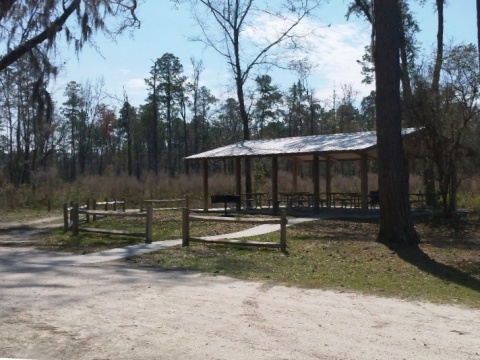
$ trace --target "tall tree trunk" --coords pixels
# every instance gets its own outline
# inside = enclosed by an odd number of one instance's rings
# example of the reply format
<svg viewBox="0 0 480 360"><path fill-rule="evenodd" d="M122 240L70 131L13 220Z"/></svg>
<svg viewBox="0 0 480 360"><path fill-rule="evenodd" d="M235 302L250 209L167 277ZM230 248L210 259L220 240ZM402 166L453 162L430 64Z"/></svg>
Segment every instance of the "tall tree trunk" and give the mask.
<svg viewBox="0 0 480 360"><path fill-rule="evenodd" d="M438 30L437 33L437 50L432 82L432 89L436 100L435 109L438 109L439 93L439 88L440 76L443 59L443 45L444 23L444 15L443 17L444 9L444 0L436 0Z"/></svg>
<svg viewBox="0 0 480 360"><path fill-rule="evenodd" d="M150 170L152 170L152 165L155 175L158 175L158 121L159 123L158 116L158 109L157 86L157 64L156 61L154 65L153 86L153 115L152 132L151 136L152 140L152 153L149 161L154 163L150 164Z"/></svg>
<svg viewBox="0 0 480 360"><path fill-rule="evenodd" d="M402 145L401 124L400 71L399 55L400 27L400 12L398 0L374 0L374 23L376 38L374 53L376 81L377 133L378 145L378 160L379 172L378 179L380 195L380 227L378 237L378 241L387 245L414 246L419 243L419 238L413 225L408 202L408 177Z"/></svg>
<svg viewBox="0 0 480 360"><path fill-rule="evenodd" d="M248 114L246 110L244 93L243 86L243 80L241 76L242 72L240 68L240 58L241 57L237 56L236 73L236 81L237 95L239 104L240 114L242 120L243 128L243 140L250 140L249 118ZM250 158L245 158L245 192L249 195L252 191L252 183L251 162ZM248 207L251 204L247 204Z"/></svg>
<svg viewBox="0 0 480 360"><path fill-rule="evenodd" d="M477 20L477 48L479 59L479 67L480 65L480 0L477 0L476 2Z"/></svg>
<svg viewBox="0 0 480 360"><path fill-rule="evenodd" d="M127 118L126 130L127 134L127 165L128 173L129 177L132 176L133 171L132 166L132 141L131 126L131 122L130 105L129 105L126 110L127 110L126 118Z"/></svg>

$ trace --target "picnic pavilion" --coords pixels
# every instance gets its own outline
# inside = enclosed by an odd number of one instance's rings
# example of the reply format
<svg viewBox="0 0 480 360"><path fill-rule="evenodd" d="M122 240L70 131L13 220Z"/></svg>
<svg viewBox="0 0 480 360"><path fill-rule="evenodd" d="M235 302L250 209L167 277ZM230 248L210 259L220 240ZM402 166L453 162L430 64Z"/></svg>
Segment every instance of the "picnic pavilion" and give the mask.
<svg viewBox="0 0 480 360"><path fill-rule="evenodd" d="M206 212L209 207L209 192L208 177L209 161L215 161L231 159L235 161L235 194L241 194L241 160L248 158L271 158L271 189L270 200L274 214L279 212L278 165L279 158L285 158L292 161L292 185L295 194L297 181L297 164L303 162L312 162L312 168L313 194L309 194L309 203L315 213L319 212L321 206L330 207L334 205L335 198L331 196L331 166L333 161L360 161L360 193L349 193L350 199L359 209L368 210L371 196L368 190L368 162L377 158L377 138L375 130L368 132L344 133L335 134L242 141L186 157L185 160L190 161L194 160L202 162L203 174L203 207ZM407 158L418 157L425 153L420 134L421 130L410 128L402 130L403 146ZM326 198L321 199L320 186L320 166L321 162L325 168L325 190ZM253 194L247 194L248 200L253 201ZM240 203L236 208L240 211Z"/></svg>

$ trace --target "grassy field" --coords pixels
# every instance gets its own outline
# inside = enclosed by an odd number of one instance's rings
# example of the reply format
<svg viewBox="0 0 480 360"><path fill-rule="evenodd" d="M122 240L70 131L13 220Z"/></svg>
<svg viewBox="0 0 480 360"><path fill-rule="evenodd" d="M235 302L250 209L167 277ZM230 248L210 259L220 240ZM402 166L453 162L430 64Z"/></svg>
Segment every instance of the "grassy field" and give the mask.
<svg viewBox="0 0 480 360"><path fill-rule="evenodd" d="M272 249L247 248L218 245L192 244L189 248L175 247L125 260L129 265L148 268L199 272L216 275L223 275L252 280L270 281L287 285L312 288L324 288L365 293L404 299L456 304L480 308L480 232L478 217L473 216L465 220L458 220L453 224L435 224L429 221L415 225L423 240L419 249L395 251L375 242L378 225L373 222L330 220L317 220L287 228L288 254ZM45 236L41 248L79 253L87 253L141 242L145 239L139 238L98 235L82 233L78 238L57 230ZM181 216L179 212L155 213L154 241L181 238ZM200 223L192 224L191 236L223 234L242 230L249 225ZM105 219L94 223L93 226L137 230L143 229L143 220ZM278 242L279 232L255 237L255 240Z"/></svg>

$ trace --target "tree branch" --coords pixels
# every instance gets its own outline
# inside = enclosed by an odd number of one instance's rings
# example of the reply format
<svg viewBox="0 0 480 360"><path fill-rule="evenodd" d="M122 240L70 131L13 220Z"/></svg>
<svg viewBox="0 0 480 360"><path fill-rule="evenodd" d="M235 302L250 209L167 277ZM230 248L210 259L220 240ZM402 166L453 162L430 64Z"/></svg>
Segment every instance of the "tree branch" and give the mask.
<svg viewBox="0 0 480 360"><path fill-rule="evenodd" d="M1 22L8 12L12 7L16 1L17 0L2 0L2 2L0 5L0 20Z"/></svg>
<svg viewBox="0 0 480 360"><path fill-rule="evenodd" d="M72 13L77 10L80 5L81 0L74 0L65 10L62 15L52 22L50 26L40 33L32 38L19 45L5 55L0 58L0 72L4 70L20 58L29 52L34 48L46 40L55 37L56 33L62 30L63 26Z"/></svg>

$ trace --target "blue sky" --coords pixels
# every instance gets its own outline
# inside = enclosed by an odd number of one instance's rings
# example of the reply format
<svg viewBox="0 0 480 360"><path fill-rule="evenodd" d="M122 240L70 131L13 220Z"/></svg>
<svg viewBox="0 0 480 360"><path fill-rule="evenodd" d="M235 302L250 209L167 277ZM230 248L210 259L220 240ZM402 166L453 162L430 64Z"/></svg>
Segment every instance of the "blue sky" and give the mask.
<svg viewBox="0 0 480 360"><path fill-rule="evenodd" d="M142 23L141 28L135 31L132 38L127 33L113 42L100 35L95 38L96 44L100 51L86 47L77 58L72 48L62 47L62 60L66 62L65 70L53 86L55 97L61 99L65 84L70 81L84 82L88 80L94 82L102 78L105 84L105 90L121 98L125 87L131 103L137 105L143 104L146 97L144 79L148 77L153 61L168 52L178 57L183 64L185 76L190 76L193 72L189 61L193 57L202 61L205 69L200 80L203 85L209 87L215 95L228 94L232 91L232 80L225 61L210 49L205 49L203 45L187 40L199 30L192 19L187 5L181 5L177 10L169 0L147 0L139 8L139 17ZM316 28L317 37L310 39L309 45L311 50L307 56L316 66L309 78L309 86L314 89L316 96L327 104L335 88L338 93L342 84L349 84L358 93L357 100L368 94L372 88L361 84L362 76L357 62L363 54L365 45L369 43L369 26L364 21L352 17L348 22L345 16L348 1L338 0L330 0L317 11L315 19L309 19L301 26ZM445 10L445 41L464 42L476 42L476 23L475 2L471 0L451 0ZM435 42L436 32L436 15L433 11L433 5L428 3L425 7L414 6L422 32L420 39L426 52L430 52ZM273 82L286 90L296 80L296 75L285 71L277 71L272 74Z"/></svg>

